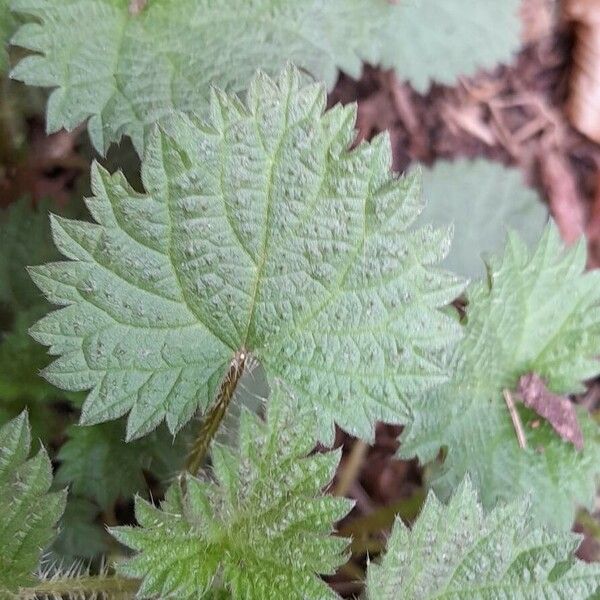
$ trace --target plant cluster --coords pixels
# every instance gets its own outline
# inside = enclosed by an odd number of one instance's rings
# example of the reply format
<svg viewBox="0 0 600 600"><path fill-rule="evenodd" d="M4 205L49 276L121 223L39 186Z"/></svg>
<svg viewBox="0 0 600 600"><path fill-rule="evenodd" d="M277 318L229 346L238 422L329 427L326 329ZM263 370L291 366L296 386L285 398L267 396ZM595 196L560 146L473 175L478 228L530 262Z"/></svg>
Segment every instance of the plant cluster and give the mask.
<svg viewBox="0 0 600 600"><path fill-rule="evenodd" d="M404 6L384 0L181 0L17 0L0 6L0 34L30 52L11 71L14 78L51 89L46 112L49 132L87 122L90 139L100 154L127 135L141 156L141 186L95 162L91 172L90 221L70 209L51 216L52 244L46 227L48 204L33 210L26 198L5 211L1 219L0 301L6 314L0 351L0 598L169 598L322 599L339 597L321 576L333 575L347 561L351 540L336 534L336 525L352 511L352 502L329 489L341 456L332 446L336 426L369 443L378 421L404 425L399 454L427 463L430 492L411 530L397 517L383 557L367 566L365 597L371 600L399 598L599 598L600 568L574 559L578 538L569 532L577 506L592 506L600 467L600 430L588 412L560 403L582 430L582 448L563 435L549 408L544 417L516 399L520 378L535 374L545 383L543 402L580 391L584 381L600 374L600 272L585 272L585 244L565 250L555 227L510 170L478 161L393 176L388 135L354 145L355 106L326 108L327 92L340 70L358 76L363 60L391 68L418 88L510 58L518 41L516 1L449 0ZM31 457L31 437L50 440L58 404L79 417L56 452L56 474L42 444ZM119 525L114 504L135 496L135 524ZM501 235L506 222L540 234L528 246L517 233ZM267 382L260 402L250 403L248 390L260 375ZM487 250L496 253L481 263L472 258ZM484 49L477 44L482 31L490 31ZM460 236L453 250L451 220ZM29 374L41 369L43 377L30 382ZM477 237L469 225L485 223ZM54 359L47 366L41 343Z"/></svg>

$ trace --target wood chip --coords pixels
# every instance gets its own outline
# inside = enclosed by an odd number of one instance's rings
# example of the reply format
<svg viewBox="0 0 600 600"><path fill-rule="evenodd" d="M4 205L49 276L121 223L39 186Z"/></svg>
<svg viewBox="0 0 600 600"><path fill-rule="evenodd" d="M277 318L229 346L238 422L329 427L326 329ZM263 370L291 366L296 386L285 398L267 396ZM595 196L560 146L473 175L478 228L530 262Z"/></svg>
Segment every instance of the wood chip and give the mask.
<svg viewBox="0 0 600 600"><path fill-rule="evenodd" d="M572 443L577 450L582 450L584 446L583 435L576 414L575 405L566 397L554 394L548 390L543 380L535 372L521 377L519 381L519 392L525 405L533 410L548 422L563 440Z"/></svg>

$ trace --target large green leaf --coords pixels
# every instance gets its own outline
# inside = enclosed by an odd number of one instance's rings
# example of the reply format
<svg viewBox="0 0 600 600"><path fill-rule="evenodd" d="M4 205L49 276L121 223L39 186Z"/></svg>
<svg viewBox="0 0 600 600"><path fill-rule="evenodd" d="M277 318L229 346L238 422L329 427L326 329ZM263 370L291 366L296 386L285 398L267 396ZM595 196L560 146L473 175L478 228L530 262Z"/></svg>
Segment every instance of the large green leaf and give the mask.
<svg viewBox="0 0 600 600"><path fill-rule="evenodd" d="M230 91L243 91L257 67L276 75L289 59L331 87L336 80L338 69L358 78L364 61L396 68L401 76L410 78L420 90L433 78L448 82L480 66L489 67L508 59L518 44L518 0L485 3L480 0L429 0L394 3L387 0L207 0L150 0L140 14L131 14L129 0L13 0L13 8L36 19L19 30L14 42L39 54L24 58L12 74L28 84L55 88L48 103L48 130L71 129L90 117L89 131L95 147L101 152L123 135L130 135L140 151L149 126L174 110L205 112L212 83Z"/></svg>
<svg viewBox="0 0 600 600"><path fill-rule="evenodd" d="M544 598L579 600L592 600L600 596L600 565L580 562L572 556L579 543L578 536L568 533L558 534L537 528L528 515L529 503L520 499L484 515L472 485L468 479L457 491L447 507L430 494L420 516L411 531L398 519L388 543L387 553L380 564L371 564L368 571L367 600L394 600L404 598L414 600L537 600Z"/></svg>
<svg viewBox="0 0 600 600"><path fill-rule="evenodd" d="M515 392L520 375L536 373L545 379L550 390L561 395L583 390L581 382L598 374L600 367L597 357L600 344L600 271L584 273L586 254L584 241L565 252L555 226L550 224L532 255L515 235L510 235L503 259L491 262L488 280L469 287L465 336L452 355L450 365L455 374L452 380L435 391L415 399L411 423L404 434L401 449L403 457L416 455L424 462L433 460L441 447L448 450L441 468L433 470L433 487L445 498L469 472L480 490L484 506L491 507L499 500L508 500L531 493L533 497L532 512L537 518L557 526L570 527L576 504L590 505L594 500L600 464L600 430L584 410L578 413L586 445L581 452L558 436L550 426L522 404L518 407L526 434L527 448L521 450L503 395L503 389Z"/></svg>
<svg viewBox="0 0 600 600"><path fill-rule="evenodd" d="M52 468L46 452L42 449L35 457L28 459L31 443L29 426L25 412L17 418L0 428L0 599L8 598L22 586L26 586L35 580L33 575L38 566L42 551L50 542L54 533L53 528L64 510L66 494L62 492L48 493L52 480Z"/></svg>
<svg viewBox="0 0 600 600"><path fill-rule="evenodd" d="M450 270L469 277L478 278L485 274L485 265L482 258L493 252L501 252L505 244L508 230L516 230L529 245L536 244L548 219L548 212L538 197L535 191L525 186L519 170L481 159L476 161L460 160L453 162L439 161L430 169L424 170L423 191L426 202L425 208L419 219L419 224L430 223L438 227L452 222L455 228L452 248L443 264Z"/></svg>
<svg viewBox="0 0 600 600"><path fill-rule="evenodd" d="M288 68L277 82L259 74L252 83L247 106L221 93L214 93L209 123L178 116L153 136L142 168L146 194L136 193L119 174L112 176L95 166L93 177L94 198L87 203L98 224L53 218L55 243L69 260L31 269L32 276L52 302L65 306L34 325L32 335L60 357L43 372L52 383L70 390L92 389L83 407L82 421L87 424L115 419L129 411L128 438L143 436L165 419L171 431L176 432L197 410L207 408L236 353L243 351L261 363L269 380L279 378L314 409L316 436L332 442L334 421L354 434L370 440L376 420L400 421L412 396L447 378L441 353L458 338L459 325L436 309L459 295L463 286L458 278L432 266L446 255L450 242L448 230L408 229L422 207L417 177L397 179L390 175L390 144L386 135L352 150L354 109L337 107L324 114L325 91L319 84L300 89L298 72Z"/></svg>
<svg viewBox="0 0 600 600"><path fill-rule="evenodd" d="M166 598L204 598L210 595L212 586L225 587L231 592L227 597L260 600L273 597L296 600L336 598L335 594L315 573L331 574L344 562L347 540L330 535L334 523L346 515L352 504L349 500L321 495L321 491L332 479L340 456L339 452L312 455L311 424L301 404L277 388L270 398L266 423L247 410L242 413L238 450L218 445L213 448L211 478L197 479L190 476L185 480L186 494L182 493L180 481L171 487L160 509L140 499L136 504L136 516L141 527L121 527L111 530L117 539L139 553L118 567L123 575L143 579L138 595Z"/></svg>

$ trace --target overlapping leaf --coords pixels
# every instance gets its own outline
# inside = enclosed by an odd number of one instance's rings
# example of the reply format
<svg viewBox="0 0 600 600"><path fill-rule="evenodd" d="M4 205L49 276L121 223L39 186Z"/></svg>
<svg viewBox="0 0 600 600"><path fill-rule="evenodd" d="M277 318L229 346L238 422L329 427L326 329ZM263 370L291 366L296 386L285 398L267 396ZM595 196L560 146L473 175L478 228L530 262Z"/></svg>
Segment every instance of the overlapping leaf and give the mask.
<svg viewBox="0 0 600 600"><path fill-rule="evenodd" d="M411 532L398 518L388 544L388 549L382 563L369 565L367 588L369 600L395 600L400 597L415 600L454 599L468 600L537 600L541 598L562 598L572 600L591 600L600 594L600 567L596 564L586 564L574 558L573 554L579 543L577 536L570 533L556 534L537 528L528 515L529 504L521 500L496 509L485 516L468 478L457 491L448 506L444 506L431 493Z"/></svg>
<svg viewBox="0 0 600 600"><path fill-rule="evenodd" d="M527 448L521 450L503 396L503 389L515 391L520 375L534 372L543 378L552 392L562 394L582 391L582 380L596 376L600 370L597 358L600 338L600 272L584 273L586 254L584 242L565 252L553 223L546 230L534 253L530 256L524 244L514 234L510 237L502 260L494 260L489 268L489 280L469 288L465 337L456 349L450 361L455 374L452 380L436 391L415 400L411 425L404 434L401 451L404 456L418 455L422 462L431 461L442 447L448 450L443 465L433 476L433 487L446 498L468 472L480 490L484 506L491 507L499 500L508 500L532 492L532 511L537 518L559 526L570 527L577 502L587 506L593 501L600 466L600 431L585 410L578 413L584 439L584 449L580 452L563 440L533 412L520 405L518 409L525 428Z"/></svg>
<svg viewBox="0 0 600 600"><path fill-rule="evenodd" d="M278 388L271 396L266 423L247 410L242 414L238 450L216 445L213 449L212 458L214 480L188 477L184 495L179 483L173 484L159 510L140 498L136 504L136 515L141 527L119 527L112 531L115 537L139 553L118 567L124 575L142 579L139 597L207 598L213 585L226 588L230 597L262 600L266 598L313 599L336 598L335 594L316 574L333 572L345 559L343 552L348 540L330 536L334 524L350 510L351 502L345 499L321 495L321 490L331 481L339 459L339 452L309 455L313 445L310 434L311 425L301 405Z"/></svg>
<svg viewBox="0 0 600 600"><path fill-rule="evenodd" d="M397 4L386 0L208 0L150 1L139 14L131 14L129 0L13 0L14 9L35 18L17 32L14 42L39 54L24 59L16 68L13 75L29 84L55 88L48 105L48 129L52 131L65 127L71 129L90 117L89 131L95 147L102 151L123 135L130 135L140 151L149 126L173 110L200 111L207 109L210 83L231 91L243 91L257 67L276 75L289 59L331 87L339 69L355 77L360 75L363 60L395 69L422 90L432 78L448 82L479 67L488 67L509 59L518 44L518 0L485 3L478 0L411 1Z"/></svg>
<svg viewBox="0 0 600 600"><path fill-rule="evenodd" d="M55 478L58 484L70 484L72 492L77 495L93 499L104 509L110 507L118 498L127 499L139 492L146 496L147 485L143 471L156 471L171 478L181 469L186 450L179 443L176 447L171 435L163 427L144 439L130 444L125 443L125 426L122 420L89 427L72 426L68 431L68 438L59 451L58 459L62 462Z"/></svg>
<svg viewBox="0 0 600 600"><path fill-rule="evenodd" d="M519 170L481 159L476 161L460 160L453 162L439 161L430 169L423 171L423 192L427 203L418 223L430 223L436 226L454 223L455 233L451 250L443 264L450 270L469 277L479 278L485 274L485 266L482 257L494 252L501 252L506 241L508 228L517 232L531 246L538 241L548 217L548 212L534 190L526 187Z"/></svg>
<svg viewBox="0 0 600 600"><path fill-rule="evenodd" d="M177 431L196 411L209 405L236 352L243 350L260 361L269 379L279 378L314 410L316 435L323 441L332 441L334 420L353 434L370 439L375 420L400 420L412 395L446 379L442 353L458 336L459 325L436 309L460 294L463 284L454 276L432 266L446 255L450 242L448 230L408 229L422 207L417 178L396 179L390 175L390 145L386 135L348 151L353 136L354 108L337 107L324 114L325 91L319 84L299 89L299 74L288 68L276 83L261 74L252 83L247 106L221 93L213 94L210 121L204 124L186 117L177 117L153 136L142 168L146 195L136 193L119 174L112 176L96 167L93 176L94 197L87 203L97 224L53 218L55 242L69 260L31 269L32 276L51 301L64 306L35 325L31 333L60 357L44 371L48 380L66 389L92 389L83 407L82 419L86 424L115 419L129 411L128 438L140 437L166 419L170 431Z"/></svg>
<svg viewBox="0 0 600 600"><path fill-rule="evenodd" d="M53 535L53 528L63 512L66 494L62 492L48 493L52 480L52 469L47 455L43 449L33 458L28 459L31 441L27 417L24 413L0 429L0 598L7 598L22 586L27 586L33 579L33 574L37 567L44 547L48 545Z"/></svg>
<svg viewBox="0 0 600 600"><path fill-rule="evenodd" d="M519 11L521 0L503 0L499 2L483 2L479 0L400 0L402 11L395 27L391 43L384 45L382 63L386 66L395 67L400 77L409 80L418 91L424 92L433 81L453 85L459 75L470 75L480 68L492 68L503 62L509 62L520 45L520 24Z"/></svg>

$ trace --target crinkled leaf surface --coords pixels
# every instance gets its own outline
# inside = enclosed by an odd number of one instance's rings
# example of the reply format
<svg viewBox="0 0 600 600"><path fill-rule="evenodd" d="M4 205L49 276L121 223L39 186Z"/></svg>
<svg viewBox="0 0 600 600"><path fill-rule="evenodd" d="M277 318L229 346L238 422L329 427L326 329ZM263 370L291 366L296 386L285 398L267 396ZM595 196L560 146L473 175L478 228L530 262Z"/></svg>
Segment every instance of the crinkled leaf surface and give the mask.
<svg viewBox="0 0 600 600"><path fill-rule="evenodd" d="M370 564L368 571L367 592L368 600L395 600L401 598L416 600L453 599L470 600L536 600L543 598L578 600L591 600L600 594L600 567L596 564L586 564L574 558L573 554L579 543L578 536L568 533L556 533L537 528L528 515L529 503L521 501L497 508L485 516L478 502L475 490L467 478L446 507L431 494L411 531L398 518L388 543L387 553L380 564Z"/></svg>
<svg viewBox="0 0 600 600"><path fill-rule="evenodd" d="M31 443L29 426L26 413L22 413L19 417L0 428L0 597L4 598L21 587L29 584L38 565L42 551L53 538L53 527L60 517L64 509L66 494L62 492L48 493L52 480L52 471L50 461L43 448L35 457L28 459Z"/></svg>
<svg viewBox="0 0 600 600"><path fill-rule="evenodd" d="M244 91L257 67L276 75L289 59L331 87L336 80L338 69L358 78L364 61L396 68L403 77L408 77L420 89L426 88L431 78L448 82L479 67L490 67L509 58L518 45L518 0L485 3L478 0L429 0L394 3L384 0L189 0L151 0L140 14L130 15L128 0L13 0L13 8L36 19L19 30L13 42L40 54L25 58L14 70L13 76L32 85L56 88L48 103L48 129L52 131L65 127L71 129L90 117L89 132L96 148L102 151L123 135L130 135L140 151L149 126L174 110L203 112L208 105L210 83L231 91Z"/></svg>
<svg viewBox="0 0 600 600"><path fill-rule="evenodd" d="M334 421L355 435L370 439L375 420L400 420L412 395L446 379L442 351L458 338L460 326L438 310L462 292L461 280L433 266L446 255L450 241L449 230L408 229L422 207L417 177L397 179L390 176L390 144L386 135L348 151L353 136L354 108L337 107L323 114L325 91L319 84L300 89L298 72L288 68L276 83L261 74L252 83L247 106L221 93L214 93L209 123L178 116L153 137L143 164L144 196L135 192L119 174L112 176L96 167L93 176L94 197L88 203L96 224L53 218L55 242L69 260L31 269L32 276L51 301L65 306L34 325L31 333L59 357L44 374L54 384L71 390L92 388L83 408L82 419L86 424L114 419L129 411L128 438L140 437L164 420L176 432L196 411L209 405L237 350L244 349L261 362L268 379L279 378L314 410L316 435L323 441L332 441Z"/></svg>
<svg viewBox="0 0 600 600"><path fill-rule="evenodd" d="M336 594L315 574L330 574L345 561L344 549L348 541L331 535L334 523L347 514L352 504L349 500L322 495L321 491L332 479L339 460L339 452L309 455L313 446L310 434L311 425L301 405L277 387L269 400L268 418L265 422L245 409L240 422L239 447L235 450L218 444L212 448L212 475L202 480L190 477L185 481L187 490L184 496L179 483L173 484L159 509L139 498L136 504L136 516L141 527L120 527L113 530L114 537L139 553L118 567L124 575L142 579L139 595L181 598L200 598L209 593L212 584L229 589L230 597L262 600L266 598L313 599L336 598Z"/></svg>
<svg viewBox="0 0 600 600"><path fill-rule="evenodd" d="M503 389L516 390L520 375L533 372L540 375L553 393L564 394L582 391L582 381L597 375L600 370L597 358L600 336L600 272L583 273L587 259L584 242L565 252L555 226L550 224L532 255L515 235L510 236L503 258L492 262L488 281L474 285L468 289L468 303L465 336L450 359L455 374L452 380L434 392L416 399L411 423L404 435L401 451L404 456L417 456L424 462L433 460L440 448L447 448L446 460L433 476L433 487L446 498L468 472L480 490L484 506L491 507L500 499L508 500L531 493L533 502L531 511L540 520L567 528L571 525L576 504L589 505L593 502L600 465L600 434L597 426L585 411L578 412L585 445L582 453L560 438L546 422L539 423L539 417L521 404L517 407L523 422L528 445L524 450L520 448L502 393Z"/></svg>
<svg viewBox="0 0 600 600"><path fill-rule="evenodd" d="M156 466L160 473L166 471L165 463L171 463L171 477L177 474L185 456L185 450L179 443L176 449L171 435L162 427L142 440L131 443L125 443L125 423L120 420L87 427L73 426L68 429L68 438L61 448L57 457L61 463L56 475L56 482L61 485L70 484L70 489L74 494L95 500L101 508L105 509L111 506L119 498L128 499L138 492L147 495L147 486L144 471L152 472ZM179 461L171 460L178 449Z"/></svg>
<svg viewBox="0 0 600 600"><path fill-rule="evenodd" d="M520 171L484 159L474 160L459 160L455 162L439 161L430 169L423 170L423 192L426 204L419 220L419 224L430 223L438 227L452 222L456 230L450 252L443 264L449 269L468 277L478 278L485 275L485 266L482 257L494 252L501 252L505 244L508 229L516 231L531 247L537 242L548 219L548 212L535 191L525 186Z"/></svg>

